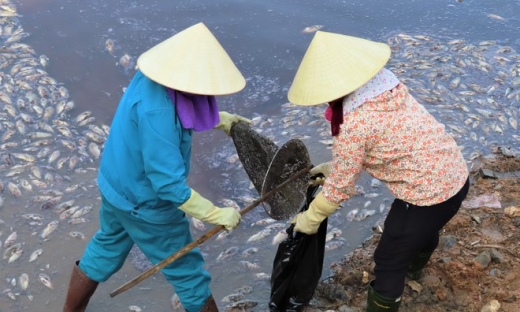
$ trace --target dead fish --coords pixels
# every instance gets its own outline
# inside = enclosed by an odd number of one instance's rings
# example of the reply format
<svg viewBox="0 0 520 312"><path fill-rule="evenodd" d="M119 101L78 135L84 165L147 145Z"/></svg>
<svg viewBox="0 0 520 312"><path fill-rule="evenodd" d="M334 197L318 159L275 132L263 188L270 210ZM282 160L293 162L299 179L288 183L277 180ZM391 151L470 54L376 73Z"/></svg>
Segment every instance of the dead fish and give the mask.
<svg viewBox="0 0 520 312"><path fill-rule="evenodd" d="M110 38L105 41L105 47L107 51L111 54L113 54L114 45L114 41Z"/></svg>
<svg viewBox="0 0 520 312"><path fill-rule="evenodd" d="M334 250L338 248L339 248L345 244L343 243L345 242L336 240L337 241L331 241L325 244L325 250L330 251L330 250Z"/></svg>
<svg viewBox="0 0 520 312"><path fill-rule="evenodd" d="M248 261L239 261L239 264L251 270L258 269L261 267L256 263L253 263Z"/></svg>
<svg viewBox="0 0 520 312"><path fill-rule="evenodd" d="M350 211L349 211L346 216L347 220L351 222L353 219L354 221L354 219L356 215L359 211L359 209L354 209Z"/></svg>
<svg viewBox="0 0 520 312"><path fill-rule="evenodd" d="M41 238L45 238L53 232L54 232L57 227L59 223L59 221L58 220L54 220L49 223L42 232L41 237Z"/></svg>
<svg viewBox="0 0 520 312"><path fill-rule="evenodd" d="M273 237L272 241L272 245L277 245L286 239L287 239L288 235L286 231L285 230L281 230Z"/></svg>
<svg viewBox="0 0 520 312"><path fill-rule="evenodd" d="M197 229L201 231L205 231L206 229L204 222L196 218L192 217L191 220L192 225Z"/></svg>
<svg viewBox="0 0 520 312"><path fill-rule="evenodd" d="M244 297L244 295L239 293L234 293L236 294L231 294L224 297L221 301L222 302L237 302L243 299Z"/></svg>
<svg viewBox="0 0 520 312"><path fill-rule="evenodd" d="M375 210L367 210L365 209L360 212L360 213L356 215L356 221L361 221L368 217L373 215L375 214Z"/></svg>
<svg viewBox="0 0 520 312"><path fill-rule="evenodd" d="M125 54L120 58L119 63L119 65L123 66L124 68L128 68L130 66L131 56L127 54Z"/></svg>
<svg viewBox="0 0 520 312"><path fill-rule="evenodd" d="M3 259L9 259L15 252L21 248L21 243L18 243L11 246L5 250L3 255Z"/></svg>
<svg viewBox="0 0 520 312"><path fill-rule="evenodd" d="M78 206L73 206L75 207L70 207L66 209L62 212L60 213L59 218L60 220L64 220L68 218L73 215L76 211L80 209L80 207Z"/></svg>
<svg viewBox="0 0 520 312"><path fill-rule="evenodd" d="M235 255L238 251L238 247L234 246L227 249L220 253L216 260L219 261L224 260L230 257Z"/></svg>
<svg viewBox="0 0 520 312"><path fill-rule="evenodd" d="M261 272L263 273L256 273L254 276L258 279L266 280L271 279L271 274L265 273Z"/></svg>
<svg viewBox="0 0 520 312"><path fill-rule="evenodd" d="M34 261L41 255L43 250L42 249L38 249L36 250L30 255L29 262L33 262Z"/></svg>
<svg viewBox="0 0 520 312"><path fill-rule="evenodd" d="M71 218L78 218L90 212L93 208L92 206L85 206L85 207L78 209L72 216L71 214Z"/></svg>
<svg viewBox="0 0 520 312"><path fill-rule="evenodd" d="M250 242L260 240L265 238L270 235L271 231L270 229L265 229L255 234L250 237L249 237L247 241Z"/></svg>
<svg viewBox="0 0 520 312"><path fill-rule="evenodd" d="M13 245L17 238L17 232L12 232L7 238L4 243L4 247L7 248Z"/></svg>
<svg viewBox="0 0 520 312"><path fill-rule="evenodd" d="M74 238L77 238L82 240L86 237L85 236L83 233L76 231L73 231L69 232L69 235Z"/></svg>
<svg viewBox="0 0 520 312"><path fill-rule="evenodd" d="M67 221L67 222L71 224L77 224L84 223L88 222L88 219L84 218L72 218Z"/></svg>
<svg viewBox="0 0 520 312"><path fill-rule="evenodd" d="M313 33L320 30L325 26L323 25L312 25L307 27L302 30L302 33Z"/></svg>
<svg viewBox="0 0 520 312"><path fill-rule="evenodd" d="M326 238L326 242L328 242L332 240L337 237L341 236L343 231L337 228L333 228L332 230L327 233Z"/></svg>
<svg viewBox="0 0 520 312"><path fill-rule="evenodd" d="M502 17L498 15L494 14L488 14L487 16L490 18L501 21L502 21L506 20Z"/></svg>
<svg viewBox="0 0 520 312"><path fill-rule="evenodd" d="M51 289L53 289L53 286L49 276L48 275L44 273L40 273L38 277L40 282L41 282L47 287Z"/></svg>
<svg viewBox="0 0 520 312"><path fill-rule="evenodd" d="M256 247L251 247L245 250L241 253L241 257L248 257L252 255L257 253L258 252L258 248Z"/></svg>
<svg viewBox="0 0 520 312"><path fill-rule="evenodd" d="M61 200L62 196L56 196L58 197L54 197L44 202L41 206L41 210L45 210L53 208L57 203Z"/></svg>
<svg viewBox="0 0 520 312"><path fill-rule="evenodd" d="M175 310L183 308L182 307L182 305L178 296L175 292L172 296L170 301L171 301L172 308Z"/></svg>
<svg viewBox="0 0 520 312"><path fill-rule="evenodd" d="M101 153L101 151L99 147L96 143L92 142L90 142L88 146L88 149L91 155L96 159L98 159L100 157Z"/></svg>
<svg viewBox="0 0 520 312"><path fill-rule="evenodd" d="M21 249L19 249L15 251L11 256L12 257L9 257L8 263L11 263L15 261L20 258L21 254L22 256L23 250Z"/></svg>
<svg viewBox="0 0 520 312"><path fill-rule="evenodd" d="M29 282L29 277L26 273L22 273L19 278L19 283L22 290L26 290L28 288Z"/></svg>
<svg viewBox="0 0 520 312"><path fill-rule="evenodd" d="M275 222L277 221L271 218L265 218L260 220L259 220L254 223L253 225L260 226L262 226L270 224Z"/></svg>
<svg viewBox="0 0 520 312"><path fill-rule="evenodd" d="M143 310L138 306L134 305L130 305L129 308L130 311L136 312L140 312Z"/></svg>

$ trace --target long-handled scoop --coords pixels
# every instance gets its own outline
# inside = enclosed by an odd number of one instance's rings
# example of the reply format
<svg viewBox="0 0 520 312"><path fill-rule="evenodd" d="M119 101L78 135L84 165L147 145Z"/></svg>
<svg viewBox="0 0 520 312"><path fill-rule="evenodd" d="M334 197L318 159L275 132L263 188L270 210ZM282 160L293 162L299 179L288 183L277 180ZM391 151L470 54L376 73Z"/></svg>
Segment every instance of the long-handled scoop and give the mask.
<svg viewBox="0 0 520 312"><path fill-rule="evenodd" d="M195 240L167 258L163 260L138 276L111 292L109 296L113 297L133 287L147 278L156 273L171 263L183 256L194 248L195 248L225 228L222 226L218 226L204 234ZM294 181L300 178L308 172L313 166L309 165L302 169L279 185L264 194L258 199L239 212L243 215L250 211L261 203L281 190Z"/></svg>

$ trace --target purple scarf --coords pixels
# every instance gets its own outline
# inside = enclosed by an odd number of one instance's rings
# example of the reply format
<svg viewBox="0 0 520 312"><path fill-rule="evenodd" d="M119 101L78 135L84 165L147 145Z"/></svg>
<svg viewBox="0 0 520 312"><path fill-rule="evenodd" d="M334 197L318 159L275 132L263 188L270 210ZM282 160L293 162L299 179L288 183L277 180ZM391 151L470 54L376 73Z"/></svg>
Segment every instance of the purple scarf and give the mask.
<svg viewBox="0 0 520 312"><path fill-rule="evenodd" d="M166 88L172 102L176 107L177 114L182 124L185 129L192 129L197 132L205 131L214 128L219 122L219 112L215 97L215 96L202 95L192 94L175 90L170 88Z"/></svg>

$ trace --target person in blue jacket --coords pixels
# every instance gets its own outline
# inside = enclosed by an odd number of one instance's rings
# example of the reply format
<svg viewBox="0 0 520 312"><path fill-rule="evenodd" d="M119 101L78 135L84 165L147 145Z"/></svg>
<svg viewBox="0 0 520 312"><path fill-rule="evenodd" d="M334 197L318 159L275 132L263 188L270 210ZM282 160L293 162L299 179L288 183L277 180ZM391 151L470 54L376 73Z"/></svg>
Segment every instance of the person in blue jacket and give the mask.
<svg viewBox="0 0 520 312"><path fill-rule="evenodd" d="M236 93L244 88L245 80L223 48L204 24L200 23L184 30L157 45L141 55L138 60L138 70L124 94L116 111L104 149L98 175L98 184L101 195L100 220L100 229L90 241L80 261L73 267L64 309L68 312L84 311L99 282L103 282L120 269L135 242L152 263L156 264L192 242L186 213L203 221L222 226L229 230L238 226L241 219L240 213L232 207L218 208L186 184L190 166L192 131L203 131L215 128L223 130L228 134L233 123L240 121L250 122L247 118L219 111L214 96ZM211 277L203 268L204 260L197 247L161 270L168 282L172 284L184 307L188 312L205 311L218 311L209 287Z"/></svg>

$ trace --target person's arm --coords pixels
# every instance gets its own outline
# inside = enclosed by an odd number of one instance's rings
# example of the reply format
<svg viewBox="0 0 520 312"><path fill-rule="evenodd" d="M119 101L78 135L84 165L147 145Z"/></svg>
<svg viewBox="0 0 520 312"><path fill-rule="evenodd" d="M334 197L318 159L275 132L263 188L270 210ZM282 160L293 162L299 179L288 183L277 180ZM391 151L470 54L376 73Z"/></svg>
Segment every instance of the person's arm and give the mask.
<svg viewBox="0 0 520 312"><path fill-rule="evenodd" d="M175 128L175 110L159 109L144 113L139 120L139 140L141 144L146 175L150 180L159 198L173 202L183 211L203 221L218 225L223 225L229 230L237 226L241 219L240 213L232 207L221 208L217 207L194 190L188 187L186 183L185 161L180 151L180 133Z"/></svg>
<svg viewBox="0 0 520 312"><path fill-rule="evenodd" d="M334 212L339 206L343 202L347 200L355 194L355 184L362 170L365 156L366 137L364 127L358 125L354 122L345 122L343 130L334 141L334 145L332 150L333 158L329 165L330 169L330 173L324 182L323 189L310 204L308 210L297 215L293 222L296 223L295 227L295 231L310 234L316 233L322 221Z"/></svg>

